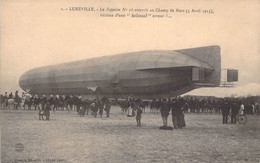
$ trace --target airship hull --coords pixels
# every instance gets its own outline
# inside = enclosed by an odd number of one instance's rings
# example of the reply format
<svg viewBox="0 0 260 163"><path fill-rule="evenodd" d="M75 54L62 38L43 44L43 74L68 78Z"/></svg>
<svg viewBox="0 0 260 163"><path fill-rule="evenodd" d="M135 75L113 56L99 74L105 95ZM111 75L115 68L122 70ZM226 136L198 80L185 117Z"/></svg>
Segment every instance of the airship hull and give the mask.
<svg viewBox="0 0 260 163"><path fill-rule="evenodd" d="M77 95L75 94L88 95L97 95L112 97L125 97L130 96L148 98L154 98L178 95L185 93L193 89L197 88L196 83L213 86L218 86L220 79L220 49L218 46L200 47L199 48L179 50L159 50L135 52L95 58L72 62L55 65L36 68L28 71L21 76L19 82L21 88L31 94L38 94L53 95L57 94L61 95L66 94ZM198 79L194 80L194 73Z"/></svg>

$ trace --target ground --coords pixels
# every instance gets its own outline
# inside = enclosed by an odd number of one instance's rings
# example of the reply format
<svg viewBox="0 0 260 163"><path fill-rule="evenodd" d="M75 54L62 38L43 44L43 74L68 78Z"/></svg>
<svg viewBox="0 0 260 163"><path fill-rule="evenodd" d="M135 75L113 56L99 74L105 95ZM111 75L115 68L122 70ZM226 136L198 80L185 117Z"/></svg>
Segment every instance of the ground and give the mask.
<svg viewBox="0 0 260 163"><path fill-rule="evenodd" d="M74 163L81 162L116 162L120 163L127 162L226 162L260 162L260 116L254 115L247 115L248 120L245 125L239 124L231 125L233 124L222 125L222 115L186 114L185 117L187 127L183 129L173 130L158 130L162 123L160 114L142 113L142 126L137 128L135 118L125 116L117 106L112 106L111 118L95 118L90 115L84 117L80 117L74 112L59 111L51 112L51 121L40 121L38 118L38 111L30 110L1 110L1 162L70 162ZM169 115L168 124L172 126L171 116Z"/></svg>

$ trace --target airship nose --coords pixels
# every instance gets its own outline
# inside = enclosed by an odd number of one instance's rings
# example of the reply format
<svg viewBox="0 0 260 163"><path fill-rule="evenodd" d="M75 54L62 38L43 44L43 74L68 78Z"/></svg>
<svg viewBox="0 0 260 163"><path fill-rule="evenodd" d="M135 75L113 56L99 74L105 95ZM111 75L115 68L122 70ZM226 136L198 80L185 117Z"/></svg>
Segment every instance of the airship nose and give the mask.
<svg viewBox="0 0 260 163"><path fill-rule="evenodd" d="M23 74L22 75L19 79L19 85L24 91L28 92L29 88L28 81L28 72L26 72Z"/></svg>

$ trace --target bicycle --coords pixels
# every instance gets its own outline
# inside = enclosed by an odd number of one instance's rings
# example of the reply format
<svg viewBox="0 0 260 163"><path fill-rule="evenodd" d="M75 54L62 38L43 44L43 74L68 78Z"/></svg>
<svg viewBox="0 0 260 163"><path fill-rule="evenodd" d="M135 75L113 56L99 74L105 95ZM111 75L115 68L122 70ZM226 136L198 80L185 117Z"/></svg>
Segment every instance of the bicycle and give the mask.
<svg viewBox="0 0 260 163"><path fill-rule="evenodd" d="M244 114L240 114L236 115L236 121L240 124L246 124L247 120L247 116ZM229 123L231 123L231 115L229 115L228 118Z"/></svg>
<svg viewBox="0 0 260 163"><path fill-rule="evenodd" d="M247 116L244 114L240 114L236 116L236 118L240 125L241 124L246 124L247 120Z"/></svg>

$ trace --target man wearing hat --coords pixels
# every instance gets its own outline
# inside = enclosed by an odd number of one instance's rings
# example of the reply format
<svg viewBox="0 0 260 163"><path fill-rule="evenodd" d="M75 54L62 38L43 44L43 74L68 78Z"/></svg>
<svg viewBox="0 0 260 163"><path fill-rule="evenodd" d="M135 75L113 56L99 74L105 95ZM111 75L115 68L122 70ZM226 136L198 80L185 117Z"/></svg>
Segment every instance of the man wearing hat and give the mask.
<svg viewBox="0 0 260 163"><path fill-rule="evenodd" d="M169 107L167 102L166 99L163 99L161 107L161 114L163 121L163 126L165 126L166 128L167 124L167 119L169 115Z"/></svg>

